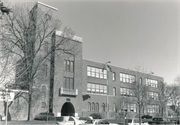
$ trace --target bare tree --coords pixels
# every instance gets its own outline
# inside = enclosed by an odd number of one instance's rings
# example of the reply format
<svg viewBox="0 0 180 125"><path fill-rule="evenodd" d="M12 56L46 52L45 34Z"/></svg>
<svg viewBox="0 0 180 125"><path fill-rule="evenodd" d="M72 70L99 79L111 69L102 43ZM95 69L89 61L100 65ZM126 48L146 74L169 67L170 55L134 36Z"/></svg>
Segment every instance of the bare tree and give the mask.
<svg viewBox="0 0 180 125"><path fill-rule="evenodd" d="M131 71L130 70L128 74L132 74L130 73L134 72L132 73L137 75L131 75L133 76L129 79L131 80L133 85L131 86L133 87L129 88L129 91L127 95L120 95L120 101L119 99L116 103L116 109L115 114L116 112L117 116L120 116L121 113L121 118L123 115L123 119L125 119L125 118L128 113L132 114L132 112L137 112L132 110L134 109L128 109L127 105L130 104L135 104L137 107L138 111L138 115L140 123L141 125L141 116L143 112L143 108L144 106L147 102L147 92L148 88L144 82L143 81L145 80L143 80L148 74L146 73L146 69L140 66L136 66L138 67L135 67L135 71ZM133 114L135 118L136 113L133 113ZM120 114L119 113L120 111Z"/></svg>
<svg viewBox="0 0 180 125"><path fill-rule="evenodd" d="M179 88L173 85L167 85L169 84L162 82L164 81L159 81L158 92L159 90L159 97L158 95L159 99L158 97L160 108L160 114L161 112L160 116L163 117L164 115L165 106L171 99L179 89Z"/></svg>
<svg viewBox="0 0 180 125"><path fill-rule="evenodd" d="M1 54L0 59L0 88L4 88L2 87L6 85L5 84L9 83L14 82L14 74L13 76L14 72L14 68L15 69L14 65L9 61L14 58L10 57L12 56L6 55L2 56Z"/></svg>
<svg viewBox="0 0 180 125"><path fill-rule="evenodd" d="M72 43L71 41L74 35L74 31L70 28L65 27L60 37L56 37L56 30L60 29L62 24L60 20L56 19L54 15L54 10L50 8L42 7L37 3L33 6L29 7L31 5L23 4L17 4L12 7L12 13L3 16L3 26L2 24L3 29L1 32L1 39L0 37L2 47L1 51L5 54L10 54L16 57L13 61L16 66L16 84L18 88L30 91L29 92L28 95L22 97L28 101L28 120L32 119L31 118L32 98L34 92L41 86L42 82L39 82L42 77L42 72L44 64L48 64L51 68L50 74L52 78L50 80L50 84L53 85L54 66L54 59L58 50L58 54L62 52L70 53L74 54L78 51L76 43ZM54 98L52 97L49 99L51 100ZM49 87L55 87L51 86Z"/></svg>
<svg viewBox="0 0 180 125"><path fill-rule="evenodd" d="M116 119L120 119L122 123L123 122L125 125L125 120L126 118L129 114L129 112L131 112L131 108L130 110L128 106L129 104L133 104L133 103L131 99L127 99L132 97L120 96L122 97L117 97L119 98L115 100L115 105L114 109L115 107L113 114L112 112L112 116L115 116ZM130 113L131 116L134 117L135 117L135 113L134 112L134 116L132 116L132 113Z"/></svg>
<svg viewBox="0 0 180 125"><path fill-rule="evenodd" d="M170 85L166 88L170 91L171 91L172 94L171 95L169 101L168 99L168 103L170 103L170 108L173 112L173 115L171 115L177 119L179 118L179 114L180 112L179 108L180 100L180 93L179 89L180 89L178 84L173 84L171 85Z"/></svg>
<svg viewBox="0 0 180 125"><path fill-rule="evenodd" d="M147 98L148 86L146 86L145 80L146 76L147 78L149 74L147 73L147 69L146 69L143 67L139 65L138 64L135 68L136 76L136 78L134 82L134 97L132 101L135 103L136 103L138 112L138 116L140 125L141 125L141 119L142 115L144 112L144 105L148 104L147 103Z"/></svg>

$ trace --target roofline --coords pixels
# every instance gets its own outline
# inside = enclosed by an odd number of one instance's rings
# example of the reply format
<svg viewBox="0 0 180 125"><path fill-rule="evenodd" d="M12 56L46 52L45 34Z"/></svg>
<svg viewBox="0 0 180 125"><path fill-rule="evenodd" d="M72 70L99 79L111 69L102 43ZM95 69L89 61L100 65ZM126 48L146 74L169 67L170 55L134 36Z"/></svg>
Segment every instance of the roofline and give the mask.
<svg viewBox="0 0 180 125"><path fill-rule="evenodd" d="M40 4L47 7L55 10L58 11L58 9L49 5L46 4L41 2L37 1L37 4Z"/></svg>
<svg viewBox="0 0 180 125"><path fill-rule="evenodd" d="M78 36L76 36L74 35L71 39L75 41L83 42L83 38ZM56 35L58 36L62 36L62 33L64 32L57 30L56 31ZM65 37L66 37L66 36L65 35Z"/></svg>

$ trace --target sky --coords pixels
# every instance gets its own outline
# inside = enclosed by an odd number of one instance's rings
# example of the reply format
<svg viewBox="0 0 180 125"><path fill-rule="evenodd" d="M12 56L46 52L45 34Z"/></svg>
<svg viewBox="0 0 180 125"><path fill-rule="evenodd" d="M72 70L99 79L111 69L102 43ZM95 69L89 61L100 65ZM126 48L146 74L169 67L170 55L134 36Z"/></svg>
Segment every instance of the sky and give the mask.
<svg viewBox="0 0 180 125"><path fill-rule="evenodd" d="M178 0L39 0L39 1L54 7L58 9L58 17L63 23L63 27L67 26L73 29L76 33L75 35L83 38L83 59L85 59L101 63L104 63L111 60L111 65L123 68L130 69L134 69L138 66L147 69L147 72L154 72L154 75L164 77L164 81L170 84L174 82L174 80L178 75L180 71L179 65L180 59L178 58L180 53L180 48L179 35L180 37L179 28L180 21L179 19L180 5ZM8 0L13 3L13 4L17 2L35 2L35 0Z"/></svg>

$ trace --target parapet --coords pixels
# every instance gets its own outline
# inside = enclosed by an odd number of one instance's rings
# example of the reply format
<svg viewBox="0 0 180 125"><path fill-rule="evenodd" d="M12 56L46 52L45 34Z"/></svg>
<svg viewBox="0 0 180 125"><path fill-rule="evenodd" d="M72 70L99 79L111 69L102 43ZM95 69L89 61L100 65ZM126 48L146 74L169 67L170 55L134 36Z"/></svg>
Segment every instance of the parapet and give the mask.
<svg viewBox="0 0 180 125"><path fill-rule="evenodd" d="M75 41L82 42L83 42L83 38L81 37L75 36L74 35L71 39ZM56 35L58 36L62 36L62 33L64 32L56 30Z"/></svg>

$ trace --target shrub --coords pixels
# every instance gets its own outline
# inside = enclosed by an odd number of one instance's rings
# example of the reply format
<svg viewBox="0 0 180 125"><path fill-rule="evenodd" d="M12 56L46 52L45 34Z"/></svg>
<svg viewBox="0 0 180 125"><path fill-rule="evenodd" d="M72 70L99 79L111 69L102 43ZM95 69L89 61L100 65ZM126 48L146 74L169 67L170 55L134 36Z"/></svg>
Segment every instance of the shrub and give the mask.
<svg viewBox="0 0 180 125"><path fill-rule="evenodd" d="M43 112L39 114L42 115L47 115L48 114L48 116L54 116L54 113L49 113L50 112L46 113L48 112Z"/></svg>
<svg viewBox="0 0 180 125"><path fill-rule="evenodd" d="M93 119L102 119L102 118L101 114L97 113L91 113L93 114L89 115L93 117Z"/></svg>
<svg viewBox="0 0 180 125"><path fill-rule="evenodd" d="M34 120L47 121L56 121L56 118L52 115L55 115L51 113L47 115L47 112L46 114L44 113L40 113L39 115L35 116Z"/></svg>

